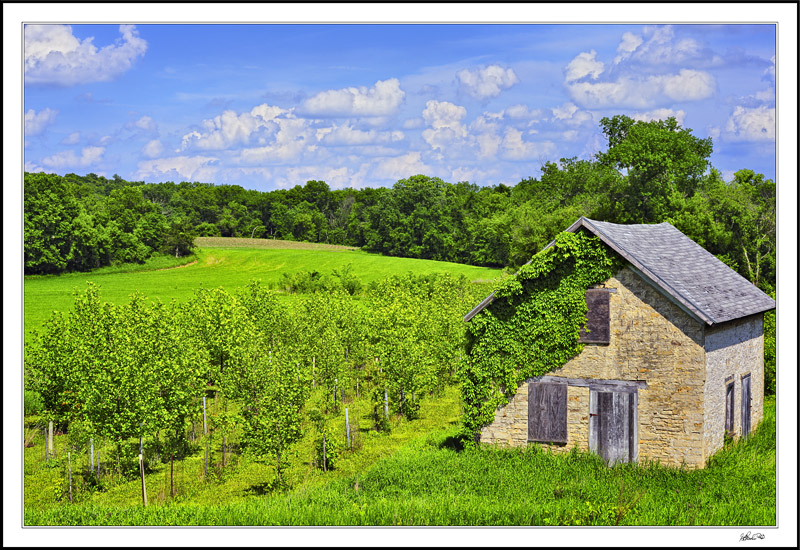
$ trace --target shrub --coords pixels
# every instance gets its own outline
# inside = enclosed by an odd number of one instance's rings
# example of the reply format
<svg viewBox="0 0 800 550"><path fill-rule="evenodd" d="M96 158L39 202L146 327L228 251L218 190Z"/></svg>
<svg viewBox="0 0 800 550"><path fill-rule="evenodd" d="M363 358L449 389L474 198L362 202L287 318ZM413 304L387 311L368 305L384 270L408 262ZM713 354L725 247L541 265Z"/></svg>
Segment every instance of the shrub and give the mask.
<svg viewBox="0 0 800 550"><path fill-rule="evenodd" d="M44 405L40 394L34 391L25 390L24 395L24 415L26 416L38 414L42 412Z"/></svg>
<svg viewBox="0 0 800 550"><path fill-rule="evenodd" d="M221 234L217 226L213 223L207 222L203 222L196 227L197 236L208 237L217 237Z"/></svg>

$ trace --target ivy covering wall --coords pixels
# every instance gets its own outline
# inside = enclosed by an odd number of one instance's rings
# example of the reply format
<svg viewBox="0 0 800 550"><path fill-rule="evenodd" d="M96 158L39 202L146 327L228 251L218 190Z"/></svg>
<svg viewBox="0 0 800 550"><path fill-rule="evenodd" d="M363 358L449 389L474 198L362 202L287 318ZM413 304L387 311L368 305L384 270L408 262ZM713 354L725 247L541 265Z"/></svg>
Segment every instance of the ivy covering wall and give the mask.
<svg viewBox="0 0 800 550"><path fill-rule="evenodd" d="M464 412L464 435L469 440L476 440L482 426L492 423L497 407L507 404L525 378L539 376L559 368L582 351L584 345L579 343L579 333L586 320L585 292L592 285L601 283L614 275L623 265L622 260L596 237L582 231L574 233L562 232L557 236L553 245L535 255L530 264L524 265L515 276L503 280L496 289L494 301L467 324L466 360L460 371Z"/></svg>

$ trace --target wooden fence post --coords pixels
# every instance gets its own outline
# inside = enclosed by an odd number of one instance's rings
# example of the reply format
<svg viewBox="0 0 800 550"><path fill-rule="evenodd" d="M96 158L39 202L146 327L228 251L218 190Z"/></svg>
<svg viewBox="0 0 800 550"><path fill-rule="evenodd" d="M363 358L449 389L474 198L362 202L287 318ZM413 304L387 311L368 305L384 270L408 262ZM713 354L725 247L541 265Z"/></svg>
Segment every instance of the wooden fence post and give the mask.
<svg viewBox="0 0 800 550"><path fill-rule="evenodd" d="M46 463L49 463L48 442L48 431L46 426L45 425L44 432L45 438L44 442L44 446Z"/></svg>
<svg viewBox="0 0 800 550"><path fill-rule="evenodd" d="M146 486L145 481L143 461L143 457L140 452L139 457L140 477L141 475L142 493L143 505L146 507L148 503L147 501Z"/></svg>
<svg viewBox="0 0 800 550"><path fill-rule="evenodd" d="M385 399L385 415L388 422L389 417L388 404L388 395L386 387L385 389L384 395Z"/></svg>
<svg viewBox="0 0 800 550"><path fill-rule="evenodd" d="M49 454L52 458L53 454L53 442L54 436L53 429L54 431L53 420L49 421L49 425L48 448Z"/></svg>
<svg viewBox="0 0 800 550"><path fill-rule="evenodd" d="M90 471L94 473L94 453L93 438L90 438Z"/></svg>

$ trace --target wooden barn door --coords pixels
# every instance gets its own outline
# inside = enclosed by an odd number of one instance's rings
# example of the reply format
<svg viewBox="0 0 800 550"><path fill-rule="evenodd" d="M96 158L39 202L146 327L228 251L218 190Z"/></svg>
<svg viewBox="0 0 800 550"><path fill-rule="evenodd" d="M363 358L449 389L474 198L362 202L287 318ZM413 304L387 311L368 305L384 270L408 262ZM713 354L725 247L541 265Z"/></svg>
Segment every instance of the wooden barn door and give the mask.
<svg viewBox="0 0 800 550"><path fill-rule="evenodd" d="M732 381L726 385L725 412L725 436L731 438L733 437L734 433L734 382Z"/></svg>
<svg viewBox="0 0 800 550"><path fill-rule="evenodd" d="M749 374L742 378L742 437L746 436L750 433L751 425L751 394L750 383L751 379Z"/></svg>
<svg viewBox="0 0 800 550"><path fill-rule="evenodd" d="M636 392L590 390L590 408L589 441L590 450L598 454L610 464L621 462L635 461L637 454L636 418L637 396Z"/></svg>

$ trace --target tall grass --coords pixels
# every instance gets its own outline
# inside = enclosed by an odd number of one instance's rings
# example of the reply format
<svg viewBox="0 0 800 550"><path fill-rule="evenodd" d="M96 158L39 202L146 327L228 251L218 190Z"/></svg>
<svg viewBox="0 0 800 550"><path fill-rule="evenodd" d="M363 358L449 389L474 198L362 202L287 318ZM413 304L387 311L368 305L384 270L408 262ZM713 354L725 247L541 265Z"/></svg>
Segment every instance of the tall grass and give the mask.
<svg viewBox="0 0 800 550"><path fill-rule="evenodd" d="M776 525L775 405L772 399L766 403L764 422L750 437L726 447L711 458L707 468L695 471L651 464L606 466L598 456L575 451L559 454L533 446L523 449L500 449L491 446L459 452L452 427L418 437L362 474L349 474L315 486L301 485L289 492L247 497L221 505L173 502L160 506L61 505L45 509L25 509L25 525L502 525L655 525L660 526L715 525Z"/></svg>

